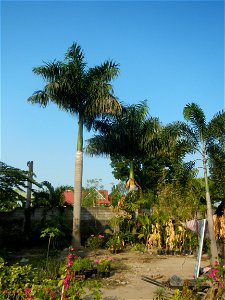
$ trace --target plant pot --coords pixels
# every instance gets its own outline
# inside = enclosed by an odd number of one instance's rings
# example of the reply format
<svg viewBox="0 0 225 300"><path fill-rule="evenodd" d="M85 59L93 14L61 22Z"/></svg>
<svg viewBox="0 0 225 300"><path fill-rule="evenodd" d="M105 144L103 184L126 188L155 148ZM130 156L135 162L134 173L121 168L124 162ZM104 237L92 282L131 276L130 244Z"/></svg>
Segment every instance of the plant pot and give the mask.
<svg viewBox="0 0 225 300"><path fill-rule="evenodd" d="M91 278L93 274L93 270L86 270L88 271L84 271L84 273L85 279L90 278Z"/></svg>
<svg viewBox="0 0 225 300"><path fill-rule="evenodd" d="M105 272L98 272L97 275L97 277L102 278L106 277L104 275Z"/></svg>
<svg viewBox="0 0 225 300"><path fill-rule="evenodd" d="M99 272L97 273L97 277L102 278L109 277L110 276L110 272L109 271L105 271L103 272Z"/></svg>

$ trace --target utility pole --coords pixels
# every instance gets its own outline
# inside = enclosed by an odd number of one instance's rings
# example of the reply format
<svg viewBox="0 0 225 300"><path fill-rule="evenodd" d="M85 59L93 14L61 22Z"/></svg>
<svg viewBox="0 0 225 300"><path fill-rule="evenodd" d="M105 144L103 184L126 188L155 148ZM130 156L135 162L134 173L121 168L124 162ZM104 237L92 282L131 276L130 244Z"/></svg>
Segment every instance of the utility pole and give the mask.
<svg viewBox="0 0 225 300"><path fill-rule="evenodd" d="M29 243L30 233L31 220L30 219L30 210L31 198L32 188L33 170L33 161L28 161L27 164L28 168L28 172L27 189L27 194L25 207L24 214L24 240L25 244Z"/></svg>
<svg viewBox="0 0 225 300"><path fill-rule="evenodd" d="M27 192L26 203L25 207L27 210L30 206L31 202L31 195L32 187L33 171L33 161L29 161L27 162L28 170L28 177L29 179L27 183Z"/></svg>

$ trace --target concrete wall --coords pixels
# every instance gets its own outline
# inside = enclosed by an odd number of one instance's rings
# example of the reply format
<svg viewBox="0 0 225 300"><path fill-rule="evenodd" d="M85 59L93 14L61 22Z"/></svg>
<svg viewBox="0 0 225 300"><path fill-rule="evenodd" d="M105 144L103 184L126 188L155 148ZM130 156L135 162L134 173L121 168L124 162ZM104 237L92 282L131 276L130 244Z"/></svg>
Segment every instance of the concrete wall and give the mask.
<svg viewBox="0 0 225 300"><path fill-rule="evenodd" d="M90 233L102 233L106 230L110 230L109 225L108 225L111 218L117 214L111 210L112 209L105 207L82 208L81 209L81 234L86 237L90 235ZM23 236L24 218L24 212L23 208L17 208L10 212L0 212L0 246L2 247L14 241L18 244L18 240L22 240ZM72 207L65 207L60 209L56 208L52 210L46 211L45 208L38 208L34 210L31 209L31 228L34 228L38 224L42 225L43 217L48 221L53 219L58 216L62 216L65 221L72 231L72 226L73 214Z"/></svg>

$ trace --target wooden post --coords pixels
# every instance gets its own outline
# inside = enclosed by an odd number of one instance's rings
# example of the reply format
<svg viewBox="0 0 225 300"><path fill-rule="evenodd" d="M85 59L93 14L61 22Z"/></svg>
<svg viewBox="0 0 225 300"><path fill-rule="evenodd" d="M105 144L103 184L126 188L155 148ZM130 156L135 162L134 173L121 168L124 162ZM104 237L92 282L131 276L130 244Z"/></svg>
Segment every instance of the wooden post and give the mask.
<svg viewBox="0 0 225 300"><path fill-rule="evenodd" d="M30 207L31 201L32 184L33 172L33 161L29 161L27 162L28 170L29 173L28 178L31 180L27 182L27 192L26 203L25 207L26 209Z"/></svg>
<svg viewBox="0 0 225 300"><path fill-rule="evenodd" d="M33 169L33 161L29 161L27 162L28 170L28 178L29 180L27 182L27 194L25 207L24 214L24 241L25 243L29 243L30 233L30 228L31 224L30 217L30 209L31 199L32 187Z"/></svg>

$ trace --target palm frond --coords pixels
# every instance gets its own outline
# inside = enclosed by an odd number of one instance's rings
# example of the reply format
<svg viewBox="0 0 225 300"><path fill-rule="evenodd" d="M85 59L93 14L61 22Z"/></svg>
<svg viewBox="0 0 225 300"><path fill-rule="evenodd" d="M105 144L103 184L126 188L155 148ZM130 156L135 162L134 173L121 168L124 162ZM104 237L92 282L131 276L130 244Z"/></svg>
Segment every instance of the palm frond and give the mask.
<svg viewBox="0 0 225 300"><path fill-rule="evenodd" d="M160 134L160 135L162 146L163 151L167 151L164 153L173 153L174 157L176 156L178 157L182 157L186 154L184 153L190 152L192 153L196 151L198 144L198 139L195 134L195 133L187 124L183 122L178 121L169 124L163 127L163 129Z"/></svg>
<svg viewBox="0 0 225 300"><path fill-rule="evenodd" d="M195 130L195 134L198 135L199 135L200 138L205 136L206 132L206 120L205 115L203 111L200 107L200 106L195 103L190 103L185 106L183 110L183 114L186 121L189 121Z"/></svg>
<svg viewBox="0 0 225 300"><path fill-rule="evenodd" d="M99 66L94 67L89 69L87 75L87 79L91 79L95 78L97 81L106 82L110 82L110 81L118 76L120 72L119 68L119 64L116 63L111 60L107 60L109 61L106 61L102 64Z"/></svg>
<svg viewBox="0 0 225 300"><path fill-rule="evenodd" d="M39 90L41 91L36 91L33 95L29 97L27 101L33 104L37 103L44 107L46 107L49 101L49 97L47 93L44 91L43 91Z"/></svg>
<svg viewBox="0 0 225 300"><path fill-rule="evenodd" d="M223 145L217 144L213 141L208 144L207 145L207 153L210 157L210 159L215 159L215 157L221 158L225 159L225 151L223 147L221 146Z"/></svg>
<svg viewBox="0 0 225 300"><path fill-rule="evenodd" d="M104 154L112 156L118 154L129 159L140 156L143 151L150 151L157 149L159 144L157 136L160 125L158 118L147 118L148 112L147 102L145 101L140 102L140 103L126 107L126 112L104 120L99 120L95 122L95 129L101 133L93 138L88 140L88 145L86 150L89 154L96 155Z"/></svg>
<svg viewBox="0 0 225 300"><path fill-rule="evenodd" d="M51 193L55 192L54 191L54 188L51 183L47 181L44 181L41 183L42 187L46 187L49 191Z"/></svg>
<svg viewBox="0 0 225 300"><path fill-rule="evenodd" d="M54 80L56 80L61 74L62 70L62 66L61 62L57 61L52 61L54 62L45 62L43 66L35 67L33 69L33 73L37 75L41 75L43 79L44 79L48 82Z"/></svg>
<svg viewBox="0 0 225 300"><path fill-rule="evenodd" d="M220 111L214 116L208 124L207 128L208 130L207 135L207 139L212 138L219 141L222 145L222 143L225 144L225 113L224 111Z"/></svg>
<svg viewBox="0 0 225 300"><path fill-rule="evenodd" d="M84 62L84 55L83 51L80 46L76 43L73 43L68 49L65 55L65 60L66 62L70 62L83 73L86 65L86 62Z"/></svg>

